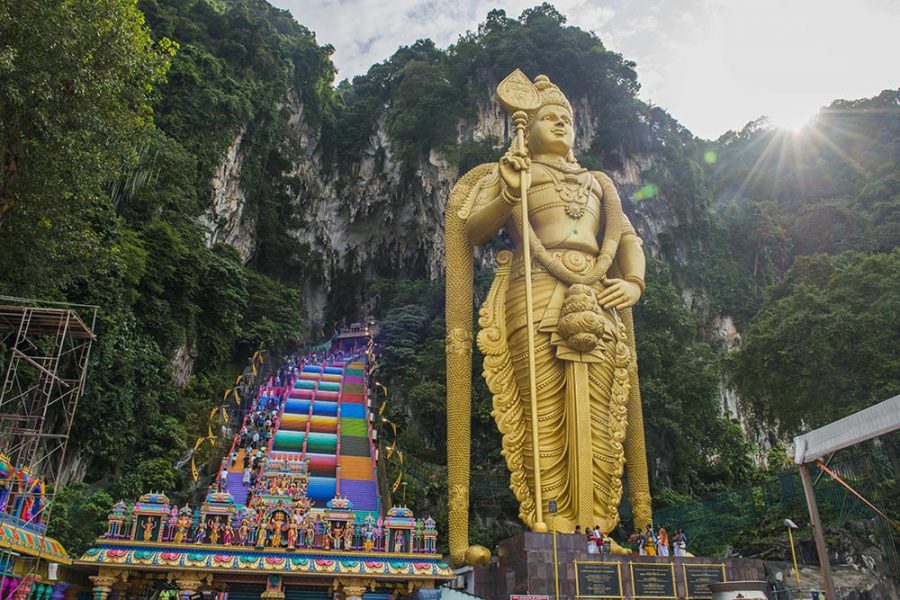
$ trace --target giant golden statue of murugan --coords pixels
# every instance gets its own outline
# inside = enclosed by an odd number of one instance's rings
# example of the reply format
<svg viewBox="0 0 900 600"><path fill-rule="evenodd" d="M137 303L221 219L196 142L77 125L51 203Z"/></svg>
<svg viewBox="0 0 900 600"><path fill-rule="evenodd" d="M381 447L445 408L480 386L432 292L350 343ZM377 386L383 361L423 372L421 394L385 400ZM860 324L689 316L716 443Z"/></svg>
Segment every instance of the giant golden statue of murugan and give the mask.
<svg viewBox="0 0 900 600"><path fill-rule="evenodd" d="M516 252L500 251L494 282L480 312L477 343L484 356L483 374L493 395L493 414L502 437L502 451L511 474L511 487L520 505L520 518L534 531L572 532L576 525L610 531L617 525L626 462L635 525L642 528L652 521L631 309L644 291L645 260L640 239L622 210L621 201L609 176L580 167L572 152L575 133L572 107L564 94L543 75L531 82L518 69L501 84L497 94L520 132L509 151L498 163L480 165L462 176L451 191L446 214L447 386L450 553L454 564L462 564L468 545L468 505L470 446L473 246L485 243L504 227L514 242ZM521 213L527 196L527 220Z"/></svg>

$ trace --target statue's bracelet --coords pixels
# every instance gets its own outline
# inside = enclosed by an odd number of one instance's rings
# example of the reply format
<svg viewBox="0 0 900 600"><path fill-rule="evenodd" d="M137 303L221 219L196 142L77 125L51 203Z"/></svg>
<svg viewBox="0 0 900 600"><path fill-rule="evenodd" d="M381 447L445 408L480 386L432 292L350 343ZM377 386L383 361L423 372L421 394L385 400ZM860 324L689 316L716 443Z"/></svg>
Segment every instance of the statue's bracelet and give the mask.
<svg viewBox="0 0 900 600"><path fill-rule="evenodd" d="M508 190L504 185L501 189L501 196L503 200L508 206L513 207L517 205L520 201L520 198L517 198L511 195Z"/></svg>
<svg viewBox="0 0 900 600"><path fill-rule="evenodd" d="M629 275L624 277L623 276L623 280L627 281L636 285L640 288L642 295L645 290L645 283L643 279L635 275Z"/></svg>

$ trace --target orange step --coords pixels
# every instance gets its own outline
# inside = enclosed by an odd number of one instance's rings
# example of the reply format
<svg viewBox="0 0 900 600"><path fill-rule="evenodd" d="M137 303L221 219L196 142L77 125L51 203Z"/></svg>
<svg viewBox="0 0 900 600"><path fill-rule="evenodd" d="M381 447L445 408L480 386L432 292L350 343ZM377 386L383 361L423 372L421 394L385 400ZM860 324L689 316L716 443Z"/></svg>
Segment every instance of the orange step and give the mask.
<svg viewBox="0 0 900 600"><path fill-rule="evenodd" d="M365 457L358 457L342 455L340 459L341 475L341 479L366 480L372 481L373 477L371 458Z"/></svg>
<svg viewBox="0 0 900 600"><path fill-rule="evenodd" d="M238 451L237 458L233 465L230 464L230 453L228 456L229 463L228 472L239 473L243 473L243 461L245 453L245 449L241 448Z"/></svg>

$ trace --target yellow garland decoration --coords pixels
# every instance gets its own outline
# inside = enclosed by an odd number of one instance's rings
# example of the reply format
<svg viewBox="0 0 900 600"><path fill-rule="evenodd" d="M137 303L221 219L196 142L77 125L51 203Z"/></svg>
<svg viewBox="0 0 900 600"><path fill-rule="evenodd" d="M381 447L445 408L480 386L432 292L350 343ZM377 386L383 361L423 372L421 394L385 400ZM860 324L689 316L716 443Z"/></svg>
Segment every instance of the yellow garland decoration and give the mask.
<svg viewBox="0 0 900 600"><path fill-rule="evenodd" d="M398 474L397 478L392 485L392 493L395 493L397 489L398 489L401 482L403 473L401 469L401 472Z"/></svg>

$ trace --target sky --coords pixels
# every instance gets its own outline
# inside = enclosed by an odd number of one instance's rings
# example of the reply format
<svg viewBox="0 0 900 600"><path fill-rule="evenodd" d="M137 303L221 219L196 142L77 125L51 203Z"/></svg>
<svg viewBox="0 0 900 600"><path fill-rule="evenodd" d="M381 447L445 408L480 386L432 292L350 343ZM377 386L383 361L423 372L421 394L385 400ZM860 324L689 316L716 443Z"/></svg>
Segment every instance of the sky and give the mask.
<svg viewBox="0 0 900 600"><path fill-rule="evenodd" d="M900 0L556 0L550 3L568 17L568 23L597 34L606 47L637 63L642 99L663 108L701 138L714 139L728 130L736 130L760 116L768 116L776 125L796 130L811 119L819 109L835 99L853 99L874 96L882 90L900 86ZM522 10L540 4L540 0L514 0L509 2L473 0L270 0L277 6L290 10L296 20L315 32L319 43L333 45L339 80L366 72L371 65L387 59L399 47L427 37L444 49L469 29L474 31L492 8L504 8L510 17L518 17Z"/></svg>

